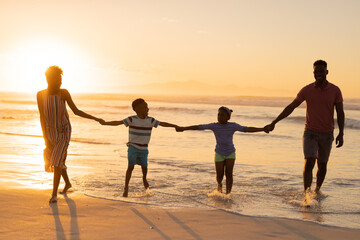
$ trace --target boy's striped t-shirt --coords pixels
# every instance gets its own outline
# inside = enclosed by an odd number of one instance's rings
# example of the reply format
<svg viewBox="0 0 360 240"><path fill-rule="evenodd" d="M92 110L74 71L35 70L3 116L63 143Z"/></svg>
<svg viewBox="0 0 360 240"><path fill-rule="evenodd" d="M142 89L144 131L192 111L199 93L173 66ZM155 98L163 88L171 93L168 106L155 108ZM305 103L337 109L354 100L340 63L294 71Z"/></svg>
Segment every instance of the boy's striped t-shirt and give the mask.
<svg viewBox="0 0 360 240"><path fill-rule="evenodd" d="M136 114L127 118L123 120L125 126L130 128L129 129L129 140L128 144L131 145L136 148L142 150L147 150L151 135L152 128L155 127L155 128L159 125L159 121L149 116L144 119L139 118Z"/></svg>

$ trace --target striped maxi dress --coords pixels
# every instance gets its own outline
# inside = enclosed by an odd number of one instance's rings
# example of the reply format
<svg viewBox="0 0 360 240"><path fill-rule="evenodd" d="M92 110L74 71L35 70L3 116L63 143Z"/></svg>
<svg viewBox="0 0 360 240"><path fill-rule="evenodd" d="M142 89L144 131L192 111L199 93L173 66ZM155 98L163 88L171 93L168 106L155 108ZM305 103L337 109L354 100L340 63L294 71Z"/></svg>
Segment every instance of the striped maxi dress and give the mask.
<svg viewBox="0 0 360 240"><path fill-rule="evenodd" d="M70 141L71 135L71 126L69 116L66 107L65 99L62 98L60 94L52 95L48 95L46 92L43 100L44 108L44 118L45 122L47 139L51 142L52 147L47 147L44 149L45 171L49 172L53 172L54 167L59 167L62 169L66 169L65 161L67 156L67 149Z"/></svg>

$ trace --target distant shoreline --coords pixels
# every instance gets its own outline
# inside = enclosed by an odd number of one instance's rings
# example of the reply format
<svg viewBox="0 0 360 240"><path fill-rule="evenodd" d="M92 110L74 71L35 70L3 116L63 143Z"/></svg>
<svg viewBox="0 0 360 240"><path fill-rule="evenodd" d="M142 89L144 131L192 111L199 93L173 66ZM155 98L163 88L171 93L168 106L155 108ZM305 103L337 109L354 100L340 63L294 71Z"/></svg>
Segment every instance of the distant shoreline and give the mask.
<svg viewBox="0 0 360 240"><path fill-rule="evenodd" d="M75 100L104 100L127 101L131 101L137 98L144 98L148 101L173 103L194 104L207 104L230 105L275 107L286 107L295 97L279 97L257 96L217 96L207 95L209 96L201 95L197 96L191 95L162 95L133 93L135 94L125 93L74 93L72 95ZM0 92L0 103L34 104L36 104L36 101L34 97L35 93L7 92ZM360 110L360 98L344 98L344 106L345 110ZM305 102L300 107L305 108Z"/></svg>

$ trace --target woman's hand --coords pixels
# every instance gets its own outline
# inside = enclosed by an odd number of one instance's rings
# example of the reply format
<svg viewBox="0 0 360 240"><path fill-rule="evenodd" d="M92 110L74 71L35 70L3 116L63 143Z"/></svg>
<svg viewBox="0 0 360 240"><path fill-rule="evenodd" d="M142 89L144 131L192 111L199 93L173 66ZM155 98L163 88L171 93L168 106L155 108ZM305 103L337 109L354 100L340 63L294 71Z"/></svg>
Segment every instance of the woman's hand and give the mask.
<svg viewBox="0 0 360 240"><path fill-rule="evenodd" d="M46 138L44 138L45 142L45 146L50 149L54 148L53 147L53 145L52 145L50 140Z"/></svg>

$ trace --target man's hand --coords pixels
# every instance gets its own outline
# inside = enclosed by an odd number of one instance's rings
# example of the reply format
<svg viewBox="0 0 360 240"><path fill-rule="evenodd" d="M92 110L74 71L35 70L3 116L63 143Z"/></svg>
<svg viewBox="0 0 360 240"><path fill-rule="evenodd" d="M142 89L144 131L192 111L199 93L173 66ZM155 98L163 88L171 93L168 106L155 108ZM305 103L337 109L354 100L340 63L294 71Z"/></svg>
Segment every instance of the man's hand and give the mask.
<svg viewBox="0 0 360 240"><path fill-rule="evenodd" d="M336 138L336 147L338 148L342 147L344 142L343 138L343 134L340 134L340 132Z"/></svg>

